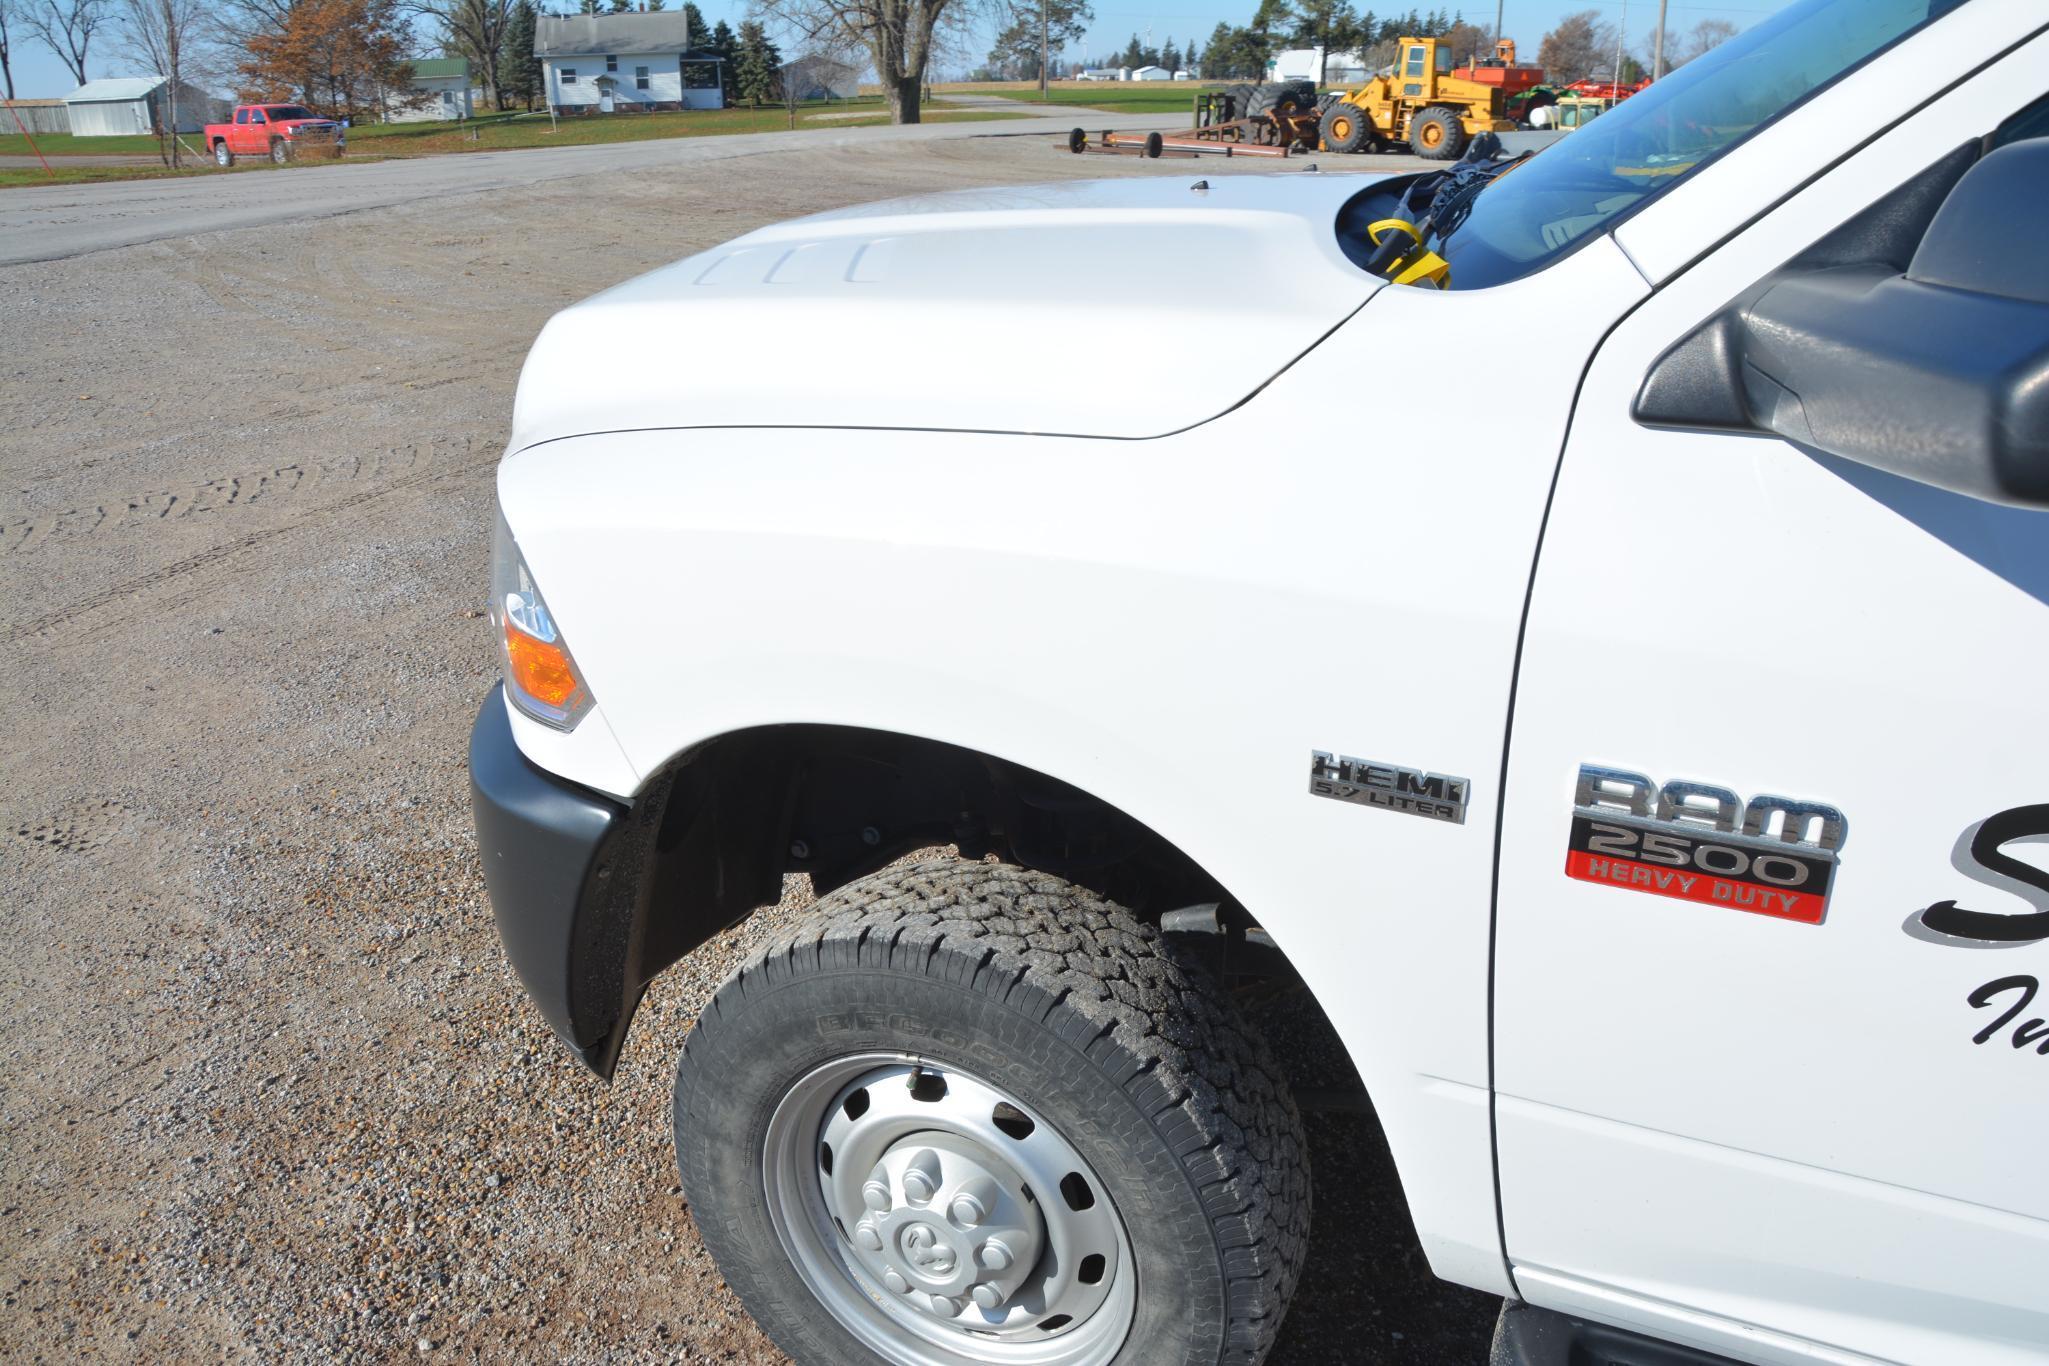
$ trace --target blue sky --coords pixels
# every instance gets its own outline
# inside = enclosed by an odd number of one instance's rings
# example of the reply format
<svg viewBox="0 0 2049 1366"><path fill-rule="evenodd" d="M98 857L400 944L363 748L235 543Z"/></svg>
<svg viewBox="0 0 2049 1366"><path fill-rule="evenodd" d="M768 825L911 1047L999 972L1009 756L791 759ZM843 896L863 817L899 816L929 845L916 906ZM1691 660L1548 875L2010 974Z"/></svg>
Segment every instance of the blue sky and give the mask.
<svg viewBox="0 0 2049 1366"><path fill-rule="evenodd" d="M1098 54L1122 48L1134 31L1143 38L1149 28L1156 47L1170 37L1184 47L1189 37L1206 38L1218 22L1245 23L1257 0L1094 0L1096 17L1086 44ZM1598 9L1610 23L1624 19L1624 0L1504 0L1504 31L1521 43L1526 60L1534 60L1536 44L1561 15L1588 7ZM70 74L55 56L13 30L15 90L21 98L60 97L75 86ZM1744 29L1781 6L1771 0L1752 0L1746 5L1668 4L1668 32L1685 31L1704 18L1724 18ZM95 77L137 74L118 56L116 37L107 33L88 60L88 75ZM1656 0L1627 0L1626 31L1630 48L1637 49L1656 21ZM1435 0L1414 6L1425 12L1439 6L1464 13L1467 19L1486 28L1494 21L1491 0L1476 0L1472 7ZM746 15L746 0L698 0L709 21L724 18L735 25ZM986 51L989 24L978 25L979 37L964 66L979 62ZM1364 6L1380 12L1408 11L1409 1L1379 0Z"/></svg>

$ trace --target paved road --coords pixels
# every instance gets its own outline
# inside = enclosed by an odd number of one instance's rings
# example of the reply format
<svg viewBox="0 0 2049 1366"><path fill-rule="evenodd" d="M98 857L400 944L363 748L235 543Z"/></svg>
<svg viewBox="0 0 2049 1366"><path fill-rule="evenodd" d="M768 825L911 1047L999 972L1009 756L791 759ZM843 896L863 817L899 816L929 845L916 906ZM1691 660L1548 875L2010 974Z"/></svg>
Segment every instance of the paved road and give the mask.
<svg viewBox="0 0 2049 1366"><path fill-rule="evenodd" d="M368 163L302 167L229 176L68 185L0 191L0 264L62 259L97 251L207 232L327 217L446 196L525 186L572 177L641 174L761 154L914 141L1064 133L1080 118L1093 130L1169 128L1185 122L1181 115L1125 115L1076 110L1045 118L761 133L463 154Z"/></svg>

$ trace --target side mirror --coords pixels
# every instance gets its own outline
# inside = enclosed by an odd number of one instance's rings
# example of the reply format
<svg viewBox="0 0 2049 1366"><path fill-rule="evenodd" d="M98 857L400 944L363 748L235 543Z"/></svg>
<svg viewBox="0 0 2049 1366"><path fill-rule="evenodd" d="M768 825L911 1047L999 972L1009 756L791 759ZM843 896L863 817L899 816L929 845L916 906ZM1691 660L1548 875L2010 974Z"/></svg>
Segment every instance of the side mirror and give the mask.
<svg viewBox="0 0 2049 1366"><path fill-rule="evenodd" d="M2002 146L1972 166L1945 198L1903 274L1888 265L1839 265L1785 270L1661 357L1646 378L1631 411L1645 425L1769 432L1808 447L1986 501L2049 508L2049 251L2042 226L2049 221L2049 137Z"/></svg>

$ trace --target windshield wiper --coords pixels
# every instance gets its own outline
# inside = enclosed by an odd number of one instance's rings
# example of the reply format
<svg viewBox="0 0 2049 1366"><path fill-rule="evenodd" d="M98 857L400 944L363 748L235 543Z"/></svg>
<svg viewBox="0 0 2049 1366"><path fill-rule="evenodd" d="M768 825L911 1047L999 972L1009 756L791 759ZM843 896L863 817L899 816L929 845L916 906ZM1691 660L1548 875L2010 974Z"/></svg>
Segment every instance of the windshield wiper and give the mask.
<svg viewBox="0 0 2049 1366"><path fill-rule="evenodd" d="M1397 217L1376 223L1367 230L1385 229L1384 234L1374 236L1374 248L1367 258L1366 269L1399 282L1420 283L1425 279L1443 289L1448 283L1448 265L1428 250L1433 242L1441 245L1464 221L1477 197L1492 183L1534 155L1530 150L1511 158L1498 157L1499 140L1491 135L1475 140L1465 157L1448 169L1418 178L1402 196Z"/></svg>

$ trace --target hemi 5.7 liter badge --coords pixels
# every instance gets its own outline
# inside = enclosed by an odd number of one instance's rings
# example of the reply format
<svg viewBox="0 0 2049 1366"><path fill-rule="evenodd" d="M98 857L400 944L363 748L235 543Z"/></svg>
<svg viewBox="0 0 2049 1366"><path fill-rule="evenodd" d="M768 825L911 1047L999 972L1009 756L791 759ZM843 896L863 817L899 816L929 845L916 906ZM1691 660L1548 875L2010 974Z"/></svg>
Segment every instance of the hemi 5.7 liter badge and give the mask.
<svg viewBox="0 0 2049 1366"><path fill-rule="evenodd" d="M1842 813L1831 805L1774 796L1757 796L1744 803L1728 788L1677 780L1660 788L1641 773L1583 765L1579 771L1565 872L1571 878L1812 924L1823 922L1839 850L1848 830Z"/></svg>
<svg viewBox="0 0 2049 1366"><path fill-rule="evenodd" d="M1467 779L1313 750L1309 790L1314 795L1463 825L1471 787Z"/></svg>

